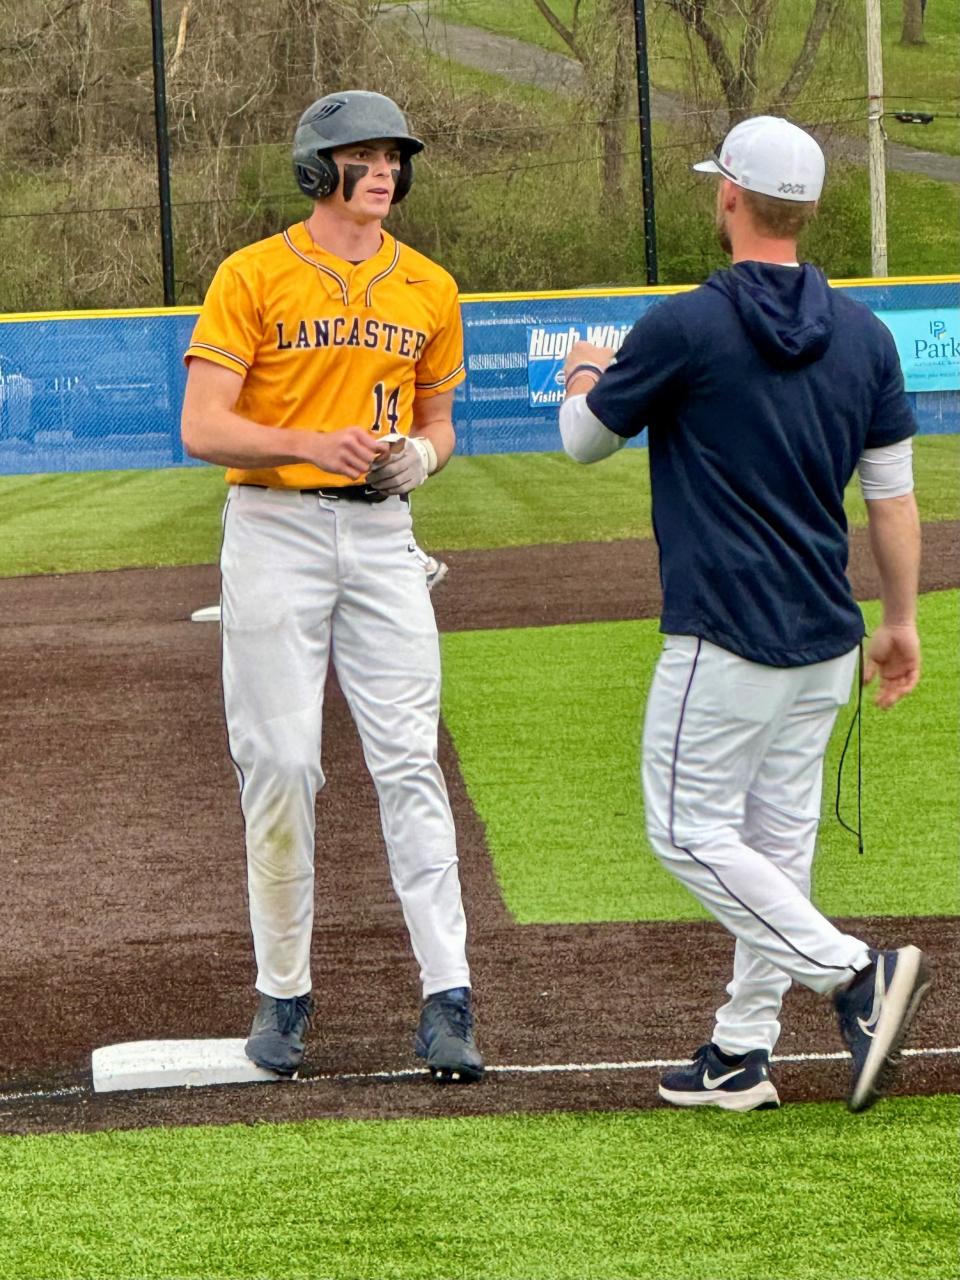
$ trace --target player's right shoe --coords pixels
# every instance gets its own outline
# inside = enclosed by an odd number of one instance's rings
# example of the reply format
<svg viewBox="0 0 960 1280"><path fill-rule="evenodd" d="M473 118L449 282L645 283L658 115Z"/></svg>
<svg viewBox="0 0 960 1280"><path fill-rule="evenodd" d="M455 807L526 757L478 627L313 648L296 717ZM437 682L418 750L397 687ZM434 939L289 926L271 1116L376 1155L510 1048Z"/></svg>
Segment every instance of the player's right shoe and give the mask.
<svg viewBox="0 0 960 1280"><path fill-rule="evenodd" d="M259 1005L252 1023L250 1035L245 1045L246 1056L258 1066L284 1076L293 1076L300 1066L304 1055L306 1037L313 1010L313 1000L309 993L289 999L276 998L260 993Z"/></svg>
<svg viewBox="0 0 960 1280"><path fill-rule="evenodd" d="M695 1052L691 1064L663 1075L658 1088L659 1096L673 1105L682 1107L715 1106L725 1110L742 1111L776 1109L780 1104L779 1096L769 1074L769 1054L760 1048L744 1055L734 1064L724 1062L718 1055L717 1046L711 1043L702 1046Z"/></svg>
<svg viewBox="0 0 960 1280"><path fill-rule="evenodd" d="M481 1081L484 1073L484 1064L474 1038L470 988L462 987L446 990L430 995L423 1004L414 1044L415 1054L426 1061L433 1077L438 1083L462 1082L467 1083Z"/></svg>
<svg viewBox="0 0 960 1280"><path fill-rule="evenodd" d="M853 1058L851 1086L847 1104L850 1111L859 1112L869 1108L888 1084L893 1070L899 1062L898 1053L915 1014L930 982L925 957L917 947L908 946L895 950L869 950L870 964L833 996L841 1034Z"/></svg>

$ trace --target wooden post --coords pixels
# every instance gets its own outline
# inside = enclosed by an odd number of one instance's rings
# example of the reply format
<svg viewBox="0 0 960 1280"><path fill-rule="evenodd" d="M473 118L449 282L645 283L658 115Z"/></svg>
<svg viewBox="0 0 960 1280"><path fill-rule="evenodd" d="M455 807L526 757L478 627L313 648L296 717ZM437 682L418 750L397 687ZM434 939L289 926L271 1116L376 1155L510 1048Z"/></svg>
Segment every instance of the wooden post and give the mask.
<svg viewBox="0 0 960 1280"><path fill-rule="evenodd" d="M883 81L880 0L866 0L866 25L868 104L868 157L871 215L871 270L874 277L884 277L888 275L887 256L885 170L885 142L883 128Z"/></svg>

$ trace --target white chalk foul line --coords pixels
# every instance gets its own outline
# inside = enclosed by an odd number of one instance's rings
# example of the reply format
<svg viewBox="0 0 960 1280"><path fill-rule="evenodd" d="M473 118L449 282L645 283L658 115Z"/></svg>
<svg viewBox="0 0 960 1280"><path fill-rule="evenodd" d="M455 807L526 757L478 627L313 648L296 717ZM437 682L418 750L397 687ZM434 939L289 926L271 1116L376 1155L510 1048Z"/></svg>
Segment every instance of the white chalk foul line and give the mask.
<svg viewBox="0 0 960 1280"><path fill-rule="evenodd" d="M653 1070L687 1065L690 1058L678 1059L653 1059L628 1061L545 1064L509 1064L487 1065L486 1074L511 1074L534 1075ZM301 1087L330 1082L358 1083L424 1078L427 1068L412 1068L393 1071L387 1070L364 1073L343 1073L312 1076L293 1082ZM91 1095L92 1089L84 1086L71 1086L60 1089L29 1091L0 1094L0 1106L22 1102L56 1101ZM772 1064L847 1060L850 1056L844 1052L812 1053L777 1056L772 1059ZM902 1057L960 1056L960 1046L902 1049ZM198 1086L192 1086L190 1092L195 1092Z"/></svg>
<svg viewBox="0 0 960 1280"><path fill-rule="evenodd" d="M605 1062L546 1064L511 1064L489 1065L485 1067L486 1074L524 1074L529 1075L649 1070L683 1066L691 1062L689 1058L679 1059L655 1059L615 1062ZM309 1077L299 1083L308 1084L338 1080L354 1082L415 1078L424 1075L423 1069L404 1069L406 1070L368 1073L355 1073ZM771 1059L772 1064L849 1060L849 1053L840 1051L831 1053L814 1053L776 1056ZM944 1055L960 1055L960 1046L907 1049L901 1051L903 1057L918 1057Z"/></svg>
<svg viewBox="0 0 960 1280"><path fill-rule="evenodd" d="M17 1092L4 1094L0 1094L0 1105L11 1103L29 1101L51 1101L87 1095L92 1090L83 1086L73 1086L60 1089Z"/></svg>

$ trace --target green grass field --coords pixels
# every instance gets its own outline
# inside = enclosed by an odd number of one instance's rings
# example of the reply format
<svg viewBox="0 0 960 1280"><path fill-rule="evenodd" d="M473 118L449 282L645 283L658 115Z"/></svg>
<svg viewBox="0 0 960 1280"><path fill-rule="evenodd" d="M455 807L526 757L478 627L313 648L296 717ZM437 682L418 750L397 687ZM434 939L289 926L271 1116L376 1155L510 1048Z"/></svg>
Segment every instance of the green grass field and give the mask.
<svg viewBox="0 0 960 1280"><path fill-rule="evenodd" d="M707 918L694 898L657 863L646 842L638 776L641 712L661 643L656 620L501 631L469 631L443 636L444 718L453 735L470 796L483 822L505 902L522 923ZM879 713L867 694L863 710L865 859L833 816L839 758L854 706L839 716L825 767L824 812L814 897L827 915L954 915L960 908L960 885L955 875L960 802L956 788L929 789L931 760L942 777L956 777L960 768L960 682L957 675L958 592L946 592L922 598L925 675L916 693L890 712ZM855 751L845 763L841 813L852 826L856 822ZM879 616L876 603L865 608L868 625Z"/></svg>
<svg viewBox="0 0 960 1280"><path fill-rule="evenodd" d="M956 1275L957 1099L893 1099L856 1120L835 1104L817 1104L749 1115L653 1112L461 1120L359 1122L192 1129L0 1140L0 1275L6 1280L126 1280L136 1277L225 1280L785 1280L947 1280Z"/></svg>
<svg viewBox="0 0 960 1280"><path fill-rule="evenodd" d="M215 563L219 555L221 509L225 493L222 470L210 466L164 470L0 477L0 506L4 536L0 545L0 576L151 566ZM630 449L594 468L582 468L561 454L496 455L454 458L444 472L415 496L417 537L431 551L651 537L649 490L646 451ZM960 477L956 436L921 436L914 442L918 499L924 520L960 519ZM865 523L864 506L855 480L847 493L848 518L853 526Z"/></svg>
<svg viewBox="0 0 960 1280"><path fill-rule="evenodd" d="M179 1129L0 1139L0 1280L680 1280L951 1280L957 1276L958 1098L891 1098L860 1118L836 1104L812 1104L743 1116L660 1111ZM511 904L522 918L561 919L692 914L640 848L634 764L640 699L658 645L653 622L446 635L447 714ZM859 861L852 837L827 829L818 893L838 910L956 910L949 888L956 841L955 789L928 784L956 769L956 592L925 599L926 682L901 709L866 715L866 861ZM217 555L222 476L212 469L0 479L4 531L0 575L210 562ZM645 456L634 451L586 474L556 455L459 459L416 499L417 536L432 549L650 535ZM958 518L956 440L925 437L917 442L918 491L925 520ZM533 877L510 849L509 810L519 802L557 831ZM565 798L559 792L572 737L581 763L595 766L596 788ZM508 761L502 748L505 706L517 697ZM559 882L570 877L590 909L584 916ZM470 702L483 682L492 708L486 720ZM567 840L559 830L563 802L578 834ZM553 702L554 736L546 739L542 700ZM853 492L847 506L854 523L864 516ZM613 761L616 785L598 785ZM584 873L583 846L589 844L593 867Z"/></svg>

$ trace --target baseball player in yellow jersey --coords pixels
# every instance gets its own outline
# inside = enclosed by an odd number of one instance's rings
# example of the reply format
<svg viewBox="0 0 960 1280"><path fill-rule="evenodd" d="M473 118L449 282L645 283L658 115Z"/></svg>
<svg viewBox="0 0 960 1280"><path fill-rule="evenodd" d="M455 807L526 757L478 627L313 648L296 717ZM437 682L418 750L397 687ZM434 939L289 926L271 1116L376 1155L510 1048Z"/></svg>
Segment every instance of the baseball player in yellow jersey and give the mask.
<svg viewBox="0 0 960 1280"><path fill-rule="evenodd" d="M447 462L454 448L452 393L465 376L457 284L443 269L384 232L380 223L412 183L412 157L422 149L396 104L380 94L348 90L319 99L301 117L292 147L297 184L315 203L307 220L229 256L216 272L186 354L188 373L182 420L183 443L191 455L228 468L221 562L224 700L231 756L238 772L246 836L249 901L260 997L245 1051L256 1064L288 1077L300 1068L313 1007L310 962L314 888L315 798L322 787L321 732L324 682L330 657L357 726L376 788L390 869L419 965L424 1001L413 1047L438 1080L479 1081L484 1067L475 1042L455 835L445 784L437 760L440 672L438 638L424 571L425 558L413 540L408 494Z"/></svg>

